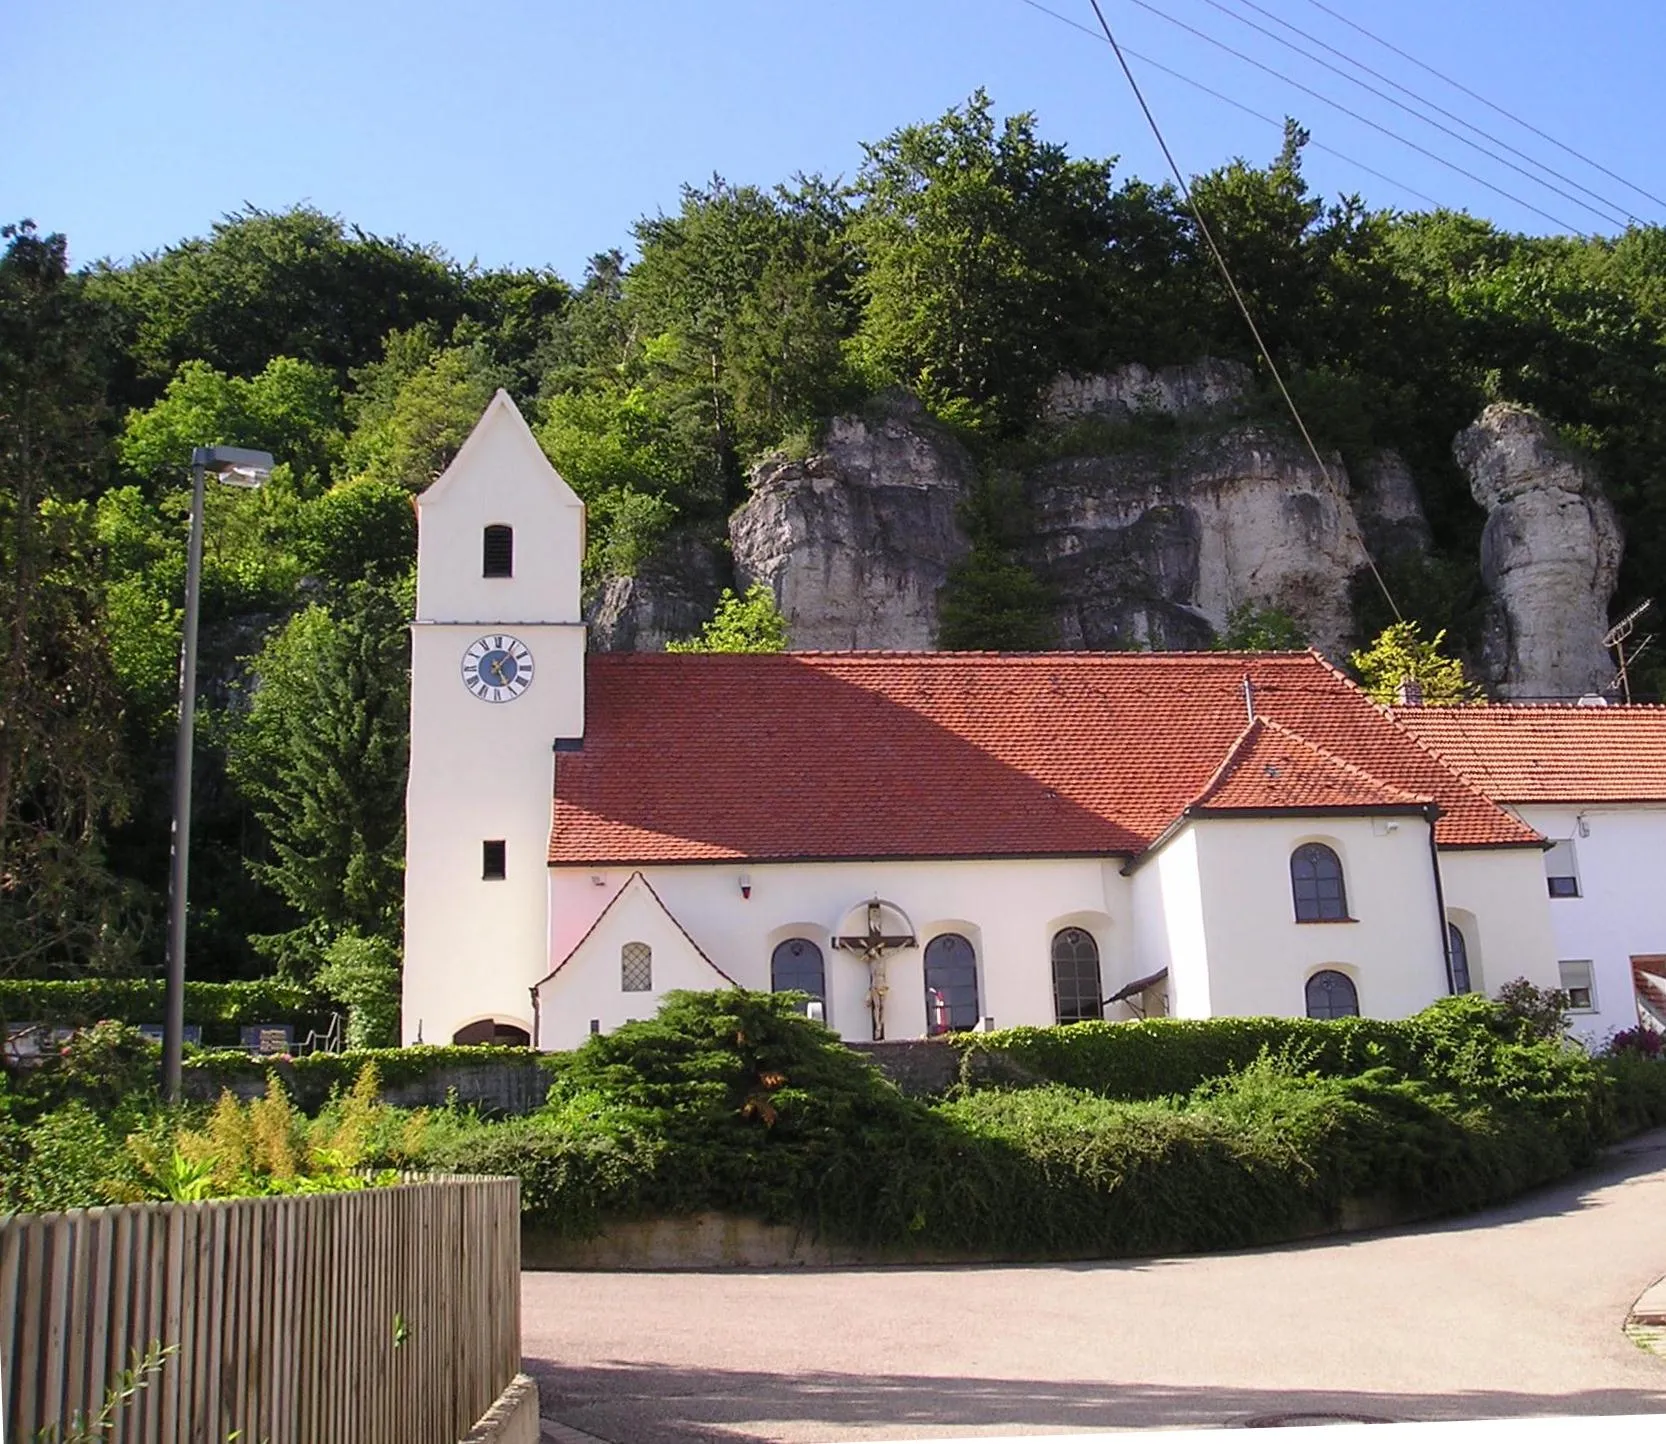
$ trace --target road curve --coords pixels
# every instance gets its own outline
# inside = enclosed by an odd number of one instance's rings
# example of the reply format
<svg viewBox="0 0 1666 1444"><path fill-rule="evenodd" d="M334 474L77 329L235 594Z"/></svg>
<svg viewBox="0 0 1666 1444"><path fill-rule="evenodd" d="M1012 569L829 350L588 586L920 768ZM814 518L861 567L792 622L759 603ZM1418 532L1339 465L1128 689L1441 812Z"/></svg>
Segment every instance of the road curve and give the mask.
<svg viewBox="0 0 1666 1444"><path fill-rule="evenodd" d="M1219 1425L1309 1413L1412 1421L1534 1415L1666 1413L1666 1361L1633 1345L1621 1329L1633 1301L1666 1271L1666 1129L1614 1149L1596 1169L1508 1206L1447 1223L1246 1253L1093 1264L865 1270L668 1273L528 1273L523 1276L523 1347L549 1419L613 1444L690 1440L837 1441Z"/></svg>

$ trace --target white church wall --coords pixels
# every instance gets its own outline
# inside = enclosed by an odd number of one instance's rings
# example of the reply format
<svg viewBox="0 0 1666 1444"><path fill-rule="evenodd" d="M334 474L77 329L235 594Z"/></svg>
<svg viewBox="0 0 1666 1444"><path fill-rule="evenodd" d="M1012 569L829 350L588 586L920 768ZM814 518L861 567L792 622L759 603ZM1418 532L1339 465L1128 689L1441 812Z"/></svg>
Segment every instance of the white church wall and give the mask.
<svg viewBox="0 0 1666 1444"><path fill-rule="evenodd" d="M1540 987L1557 987L1556 946L1541 850L1530 847L1491 849L1443 849L1440 856L1444 898L1448 917L1462 928L1470 958L1472 990L1492 995L1505 983L1521 976Z"/></svg>
<svg viewBox="0 0 1666 1444"><path fill-rule="evenodd" d="M628 883L573 954L538 987L536 1042L546 1050L575 1048L590 1034L593 1019L599 1031L608 1032L628 1021L653 1017L665 993L681 989L704 990L729 986L639 880ZM646 944L650 950L648 990L624 989L623 952L628 943Z"/></svg>
<svg viewBox="0 0 1666 1444"><path fill-rule="evenodd" d="M1631 958L1666 955L1666 888L1663 884L1663 867L1666 863L1666 808L1658 806L1524 806L1513 810L1551 841L1570 841L1580 890L1577 897L1549 897L1542 855L1534 854L1532 861L1551 927L1555 960L1590 961L1593 965L1595 1012L1569 1014L1573 1031L1589 1042L1599 1042L1610 1032L1635 1026L1638 1022ZM1559 969L1548 969L1552 987ZM1514 970L1499 981L1519 975Z"/></svg>
<svg viewBox="0 0 1666 1444"><path fill-rule="evenodd" d="M1211 983L1211 1009L1215 1016L1304 1015L1306 979L1320 969L1335 968L1354 977L1362 1016L1392 1019L1411 1015L1447 993L1442 922L1437 902L1428 824L1422 817L1291 817L1271 818L1208 818L1195 821ZM1342 864L1350 922L1296 923L1289 861L1296 848L1313 841L1334 849Z"/></svg>
<svg viewBox="0 0 1666 1444"><path fill-rule="evenodd" d="M926 1033L923 954L932 937L955 931L969 938L978 956L979 1010L999 1026L1054 1023L1051 936L1062 926L1087 926L1099 945L1105 995L1135 977L1130 886L1116 863L1090 859L654 865L641 869L667 908L716 964L745 988L768 989L772 948L786 937L806 936L824 950L828 1025L852 1041L871 1037L867 969L856 954L832 951L829 941L848 913L876 895L903 908L915 927L919 946L887 955L886 1035L896 1039ZM551 957L565 957L628 878L630 870L555 869L549 870ZM545 1013L545 1038L569 1035L570 1029ZM848 925L859 931L866 921L859 913ZM750 897L741 894L741 876L749 878Z"/></svg>
<svg viewBox="0 0 1666 1444"><path fill-rule="evenodd" d="M1134 929L1137 959L1134 977L1147 976L1167 967L1170 1016L1193 1018L1212 1016L1208 943L1203 914L1196 829L1189 823L1133 871L1132 878Z"/></svg>

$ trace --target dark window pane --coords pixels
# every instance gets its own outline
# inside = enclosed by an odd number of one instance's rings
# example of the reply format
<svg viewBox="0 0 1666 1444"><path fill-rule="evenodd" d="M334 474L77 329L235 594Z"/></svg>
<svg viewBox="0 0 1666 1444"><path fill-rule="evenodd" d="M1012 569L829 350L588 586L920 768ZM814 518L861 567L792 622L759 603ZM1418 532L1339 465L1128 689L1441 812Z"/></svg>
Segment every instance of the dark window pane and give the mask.
<svg viewBox="0 0 1666 1444"><path fill-rule="evenodd" d="M484 528L483 543L483 577L511 577L513 573L513 529L506 525L491 525Z"/></svg>
<svg viewBox="0 0 1666 1444"><path fill-rule="evenodd" d="M1091 935L1079 928L1068 928L1055 935L1052 946L1052 961L1056 1020L1061 1023L1103 1018L1100 967L1098 949Z"/></svg>
<svg viewBox="0 0 1666 1444"><path fill-rule="evenodd" d="M816 944L806 939L795 938L784 941L773 950L771 961L771 989L777 992L797 991L805 993L816 999L825 1000L824 962L822 952Z"/></svg>
<svg viewBox="0 0 1666 1444"><path fill-rule="evenodd" d="M1471 988L1466 942L1463 933L1455 924L1449 923L1448 928L1450 955L1451 991L1455 994L1468 993Z"/></svg>
<svg viewBox="0 0 1666 1444"><path fill-rule="evenodd" d="M980 1018L975 953L968 939L958 934L945 934L931 940L925 951L924 964L928 1035L971 1029Z"/></svg>
<svg viewBox="0 0 1666 1444"><path fill-rule="evenodd" d="M1357 992L1352 981L1345 975L1332 969L1315 973L1306 984L1306 1016L1317 1019L1333 1019L1359 1016Z"/></svg>
<svg viewBox="0 0 1666 1444"><path fill-rule="evenodd" d="M1308 844L1296 849L1291 858L1291 878L1296 920L1302 922L1346 920L1348 916L1341 864L1335 852L1323 844Z"/></svg>
<svg viewBox="0 0 1666 1444"><path fill-rule="evenodd" d="M483 880L500 880L506 878L506 842L502 840L483 841Z"/></svg>
<svg viewBox="0 0 1666 1444"><path fill-rule="evenodd" d="M1569 876L1552 876L1548 878L1549 895L1558 898L1576 897L1580 895L1577 877Z"/></svg>

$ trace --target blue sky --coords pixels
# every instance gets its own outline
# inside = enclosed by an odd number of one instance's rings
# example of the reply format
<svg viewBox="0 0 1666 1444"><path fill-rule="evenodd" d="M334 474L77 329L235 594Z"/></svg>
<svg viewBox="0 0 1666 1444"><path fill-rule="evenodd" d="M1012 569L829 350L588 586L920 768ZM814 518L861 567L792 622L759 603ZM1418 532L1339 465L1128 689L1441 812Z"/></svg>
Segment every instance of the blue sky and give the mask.
<svg viewBox="0 0 1666 1444"><path fill-rule="evenodd" d="M983 85L1000 111L1035 110L1044 134L1083 154L1120 156L1119 174L1162 178L1163 162L1105 45L1018 0L642 0L627 4L485 0L465 6L426 0L122 0L10 0L0 6L0 87L12 118L0 175L0 219L29 218L68 235L75 261L128 257L198 233L246 201L270 209L306 201L381 234L401 234L484 264L550 265L576 279L590 253L628 242L633 219L675 205L679 184L717 174L768 184L800 170L853 175L865 141L941 112ZM1324 2L1647 190L1666 198L1658 64L1666 49L1666 7L1646 0L1328 0ZM1357 190L1373 205L1420 208L1417 192L1515 229L1613 231L1616 227L1337 79L1222 13L1227 8L1276 30L1247 0L1146 0L1344 102L1557 218L1534 213L1166 23L1135 0L1100 0L1122 43L1275 118L1293 112L1321 143L1393 178L1394 185L1328 153L1309 151L1308 175L1325 195ZM1666 221L1666 211L1372 44L1307 0L1252 1L1542 160L1643 220ZM1183 168L1200 172L1239 154L1261 162L1277 151L1277 129L1133 60ZM1049 8L1092 26L1089 0L1044 0Z"/></svg>

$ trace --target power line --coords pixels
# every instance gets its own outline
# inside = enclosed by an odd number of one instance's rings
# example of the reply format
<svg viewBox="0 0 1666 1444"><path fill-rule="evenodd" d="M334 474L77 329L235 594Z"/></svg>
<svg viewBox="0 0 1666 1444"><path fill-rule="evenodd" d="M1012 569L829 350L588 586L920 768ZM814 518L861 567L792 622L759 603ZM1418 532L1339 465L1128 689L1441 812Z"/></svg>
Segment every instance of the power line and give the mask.
<svg viewBox="0 0 1666 1444"><path fill-rule="evenodd" d="M1089 0L1106 39L1110 45L1216 264L1311 454L1328 489L1335 491L1335 483L1231 272L1193 194L1192 189L1176 160L1101 9L1099 0ZM1398 621L1404 620L1374 560L1362 543L1362 552L1373 576Z"/></svg>
<svg viewBox="0 0 1666 1444"><path fill-rule="evenodd" d="M1309 0L1315 7L1376 43L1499 114L1659 206L1666 208L1666 201L1553 137L1543 130L1450 77L1318 0Z"/></svg>
<svg viewBox="0 0 1666 1444"><path fill-rule="evenodd" d="M1126 53L1144 64L1277 129L1283 129L1284 119L1268 115L1165 64L1125 46ZM1443 203L1406 183L1322 142L1309 140L1313 149L1330 155L1438 209ZM1088 36L1097 42L1103 42L1103 36L1097 31L1034 0L1020 0L1024 4Z"/></svg>
<svg viewBox="0 0 1666 1444"><path fill-rule="evenodd" d="M1381 124L1228 44L1143 0L1129 0L1134 4L1306 94L1326 105L1422 154L1428 158L1545 219L1561 229L1576 235L1583 234L1580 227L1550 213Z"/></svg>
<svg viewBox="0 0 1666 1444"><path fill-rule="evenodd" d="M1532 157L1447 110L1283 20L1250 0L1237 0L1318 45L1450 119L1594 198L1601 206L1595 206L1513 162L1359 78L1230 8L1223 0L1203 0L1212 8L1480 153L1610 223L1623 226L1635 220L1628 209L1535 161Z"/></svg>

